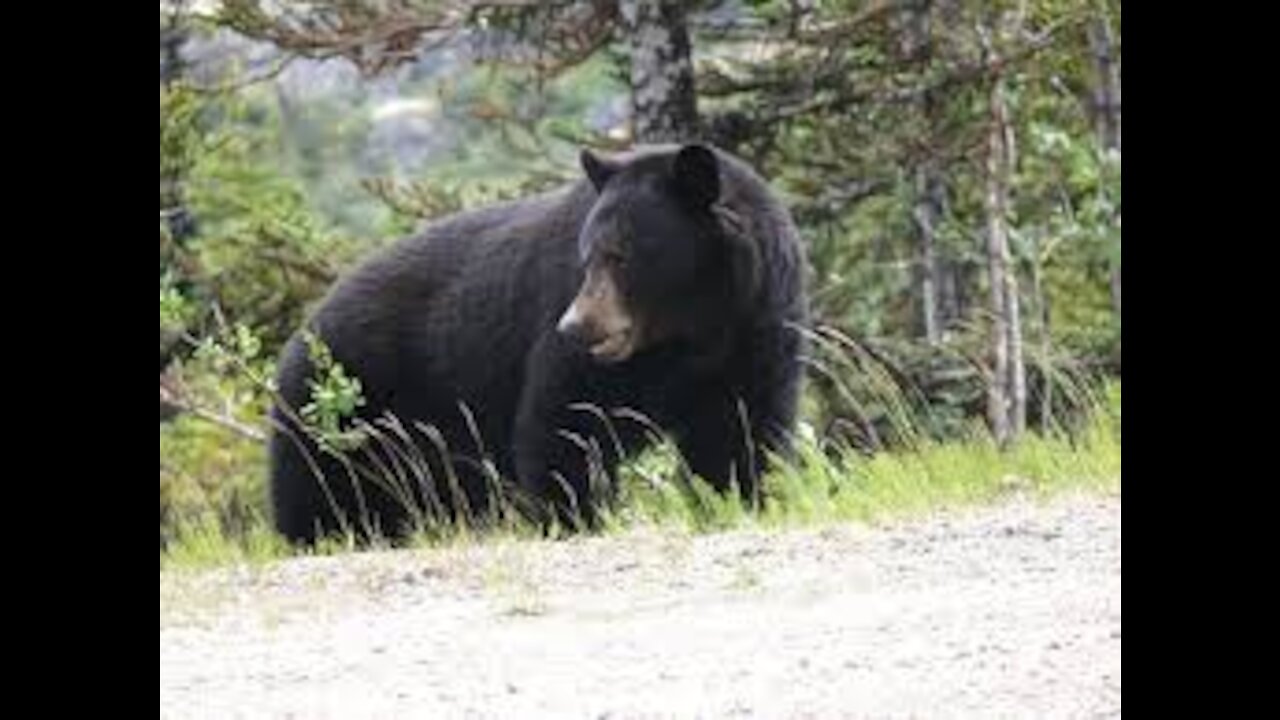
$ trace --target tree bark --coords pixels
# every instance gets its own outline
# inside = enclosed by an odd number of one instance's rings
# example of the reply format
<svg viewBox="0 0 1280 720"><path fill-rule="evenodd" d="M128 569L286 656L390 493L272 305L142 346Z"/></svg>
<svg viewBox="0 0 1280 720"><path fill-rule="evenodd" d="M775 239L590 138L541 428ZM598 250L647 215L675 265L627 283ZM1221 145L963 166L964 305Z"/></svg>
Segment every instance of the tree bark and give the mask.
<svg viewBox="0 0 1280 720"><path fill-rule="evenodd" d="M1010 252L1007 222L1008 212L1009 176L1012 169L1013 133L1009 120L1004 76L998 75L993 79L989 99L990 118L987 138L985 204L987 223L987 253L992 321L991 346L993 357L993 370L988 392L988 416L993 435L1003 447L1026 428L1026 389L1018 287Z"/></svg>
<svg viewBox="0 0 1280 720"><path fill-rule="evenodd" d="M181 253L194 231L194 224L186 204L183 189L184 176L179 167L166 168L161 162L159 182L159 210L175 255ZM159 32L160 67L160 84L162 89L170 87L182 79L187 69L182 50L189 36L185 15L186 2L175 2L166 10L162 10ZM160 369L162 374L177 351L177 342L160 332ZM177 413L178 408L166 404L162 397L160 409L160 421L165 422ZM163 232L160 263L162 277L166 266ZM180 289L187 289L186 281L180 276L177 281ZM163 115L160 119L162 135L165 119Z"/></svg>
<svg viewBox="0 0 1280 720"><path fill-rule="evenodd" d="M937 160L931 151L936 130L936 100L932 92L925 92L916 102L916 109L924 124L926 137L922 144L927 148L915 162L912 216L916 245L915 281L916 287L916 304L919 309L921 327L927 343L936 345L941 339L942 324L939 309L939 261L936 244L936 230L941 211L942 178ZM932 0L917 0L904 8L901 49L903 62L918 70L925 69L932 60L931 18Z"/></svg>
<svg viewBox="0 0 1280 720"><path fill-rule="evenodd" d="M1120 64L1116 49L1109 15L1104 7L1099 8L1098 14L1089 27L1089 44L1094 62L1095 78L1092 113L1096 132L1104 150L1120 152L1121 148L1121 87ZM1114 311L1117 318L1121 317L1121 268L1118 262L1112 271L1110 286Z"/></svg>
<svg viewBox="0 0 1280 720"><path fill-rule="evenodd" d="M698 138L700 131L697 111L690 41L684 3L671 0L620 0L619 6L630 52L630 73L634 139L641 143L684 142Z"/></svg>

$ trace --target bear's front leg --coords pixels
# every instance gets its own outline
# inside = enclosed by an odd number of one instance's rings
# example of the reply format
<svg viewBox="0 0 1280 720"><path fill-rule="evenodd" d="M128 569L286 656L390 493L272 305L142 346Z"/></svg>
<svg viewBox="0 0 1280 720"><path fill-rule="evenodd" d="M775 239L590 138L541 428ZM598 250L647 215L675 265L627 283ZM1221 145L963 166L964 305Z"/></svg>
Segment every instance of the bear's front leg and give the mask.
<svg viewBox="0 0 1280 720"><path fill-rule="evenodd" d="M617 459L589 411L573 408L580 403L589 403L591 395L586 379L590 373L589 361L559 337L550 334L536 345L528 360L514 428L514 446L516 479L523 491L538 505L534 517L546 524L553 517L564 526L574 528L595 528L598 524L597 504Z"/></svg>
<svg viewBox="0 0 1280 720"><path fill-rule="evenodd" d="M683 419L681 430L678 434L678 446L691 471L723 494L736 485L742 498L754 507L758 501L758 486L764 456L757 433L753 432L749 409L736 396L726 395L705 401Z"/></svg>
<svg viewBox="0 0 1280 720"><path fill-rule="evenodd" d="M798 392L796 372L769 371L761 364L756 366L750 382L736 387L711 391L681 419L678 445L691 470L723 494L735 483L742 498L752 507L758 509L761 501L760 479L766 471L770 453L789 458L792 452L791 440Z"/></svg>

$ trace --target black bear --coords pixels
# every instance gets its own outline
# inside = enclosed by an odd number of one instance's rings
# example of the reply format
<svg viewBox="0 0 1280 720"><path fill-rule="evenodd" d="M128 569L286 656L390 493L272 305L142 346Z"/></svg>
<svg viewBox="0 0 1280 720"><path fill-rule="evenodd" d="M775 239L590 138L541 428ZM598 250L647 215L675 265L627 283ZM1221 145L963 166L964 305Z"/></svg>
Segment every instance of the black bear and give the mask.
<svg viewBox="0 0 1280 720"><path fill-rule="evenodd" d="M345 462L318 450L293 413L308 402L314 363L300 334L288 342L278 367L279 404L272 410L271 497L276 527L288 539L305 542L338 529L376 530L392 537L431 511L456 513L461 500L473 511L493 501L494 476L511 479L528 506L589 523L619 460L653 438L655 427L676 441L691 470L724 492L736 486L748 501L756 498L766 451L787 452L796 414L808 309L805 293L805 256L793 220L767 185L745 162L705 144L642 147L613 157L582 151L583 179L550 193L459 214L439 221L378 253L338 281L307 322L344 368L361 381L367 403L357 413L369 426L382 428Z"/></svg>

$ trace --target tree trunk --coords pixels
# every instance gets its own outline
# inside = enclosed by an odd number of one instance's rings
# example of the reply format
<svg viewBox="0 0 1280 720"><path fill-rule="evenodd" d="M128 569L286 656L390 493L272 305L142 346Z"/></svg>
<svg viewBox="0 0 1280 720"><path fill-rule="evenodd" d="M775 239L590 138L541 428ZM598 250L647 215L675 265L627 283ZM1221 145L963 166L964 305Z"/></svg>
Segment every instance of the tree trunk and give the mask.
<svg viewBox="0 0 1280 720"><path fill-rule="evenodd" d="M630 51L630 78L635 141L642 143L681 142L697 139L699 134L690 39L687 26L684 3L671 0L620 0L619 5Z"/></svg>
<svg viewBox="0 0 1280 720"><path fill-rule="evenodd" d="M183 187L184 175L178 167L166 168L162 162L160 167L159 188L159 210L169 239L173 244L174 257L180 255L195 232L194 223L185 202ZM189 36L185 13L187 3L175 2L168 11L163 11L159 31L160 69L160 83L162 88L171 87L185 75L187 67L181 51ZM178 350L176 339L166 337L162 329L160 336L160 370L162 375ZM178 408L165 402L163 397L160 404L160 421L165 422L177 414ZM163 277L166 264L164 243L162 234L160 269ZM184 277L176 280L179 290L187 290L189 286ZM161 116L160 120L162 129L165 119Z"/></svg>
<svg viewBox="0 0 1280 720"><path fill-rule="evenodd" d="M1004 198L1001 177L1000 128L993 118L988 135L987 164L985 198L987 255L990 292L992 370L988 388L988 420L993 434L1000 446L1007 443L1011 435L1010 399L1008 382L1009 363L1006 327L1009 319L1006 308L1005 277L1008 271L1009 259L1007 239L1003 222ZM999 91L999 84L992 92L992 108L994 112L996 95Z"/></svg>
<svg viewBox="0 0 1280 720"><path fill-rule="evenodd" d="M1010 360L1009 375L1013 432L1015 436L1022 434L1026 428L1027 394L1025 360L1021 314L1021 303L1015 266L1009 265L1005 277L1006 308L1009 318L1006 329Z"/></svg>
<svg viewBox="0 0 1280 720"><path fill-rule="evenodd" d="M916 243L915 283L917 304L924 337L929 344L937 344L941 339L943 320L940 311L940 259L937 252L937 225L942 213L943 181L937 158L933 155L931 142L937 132L936 99L931 92L926 92L918 99L916 109L924 123L926 137L923 143L928 149L915 162L912 216ZM932 62L933 49L930 14L933 4L932 0L917 0L904 9L901 49L903 62L921 72Z"/></svg>
<svg viewBox="0 0 1280 720"><path fill-rule="evenodd" d="M941 339L942 322L939 310L940 285L939 260L936 247L936 230L939 211L935 200L940 187L940 180L932 162L927 162L916 170L916 198L913 213L918 245L918 264L916 276L918 281L918 295L925 339L930 344L938 344Z"/></svg>
<svg viewBox="0 0 1280 720"><path fill-rule="evenodd" d="M987 252L992 320L991 348L993 355L993 370L988 392L988 416L996 441L1003 446L1024 430L1026 421L1026 389L1017 283L1009 246L1007 219L1009 176L1012 169L1012 133L1004 90L1004 78L998 75L993 80L989 100L990 119L987 142L985 204L987 223Z"/></svg>
<svg viewBox="0 0 1280 720"><path fill-rule="evenodd" d="M1117 318L1121 318L1121 267L1116 267L1112 273L1111 282L1111 291L1114 308Z"/></svg>
<svg viewBox="0 0 1280 720"><path fill-rule="evenodd" d="M1109 14L1103 6L1089 28L1089 42L1095 69L1095 83L1092 112L1097 134L1104 150L1120 152L1121 148L1121 82L1119 58L1116 51ZM1113 269L1110 283L1114 311L1118 319L1121 315L1121 272L1119 262Z"/></svg>
<svg viewBox="0 0 1280 720"><path fill-rule="evenodd" d="M1038 254L1031 266L1032 293L1038 314L1038 327L1040 339L1040 369L1042 380L1040 418L1040 426L1044 431L1050 427L1053 416L1052 400L1053 390L1053 370L1051 354L1050 317L1050 308L1043 282L1043 260Z"/></svg>
<svg viewBox="0 0 1280 720"><path fill-rule="evenodd" d="M180 3L171 13L163 14L159 34L160 64L160 84L163 89L170 88L185 75L186 64L182 55L182 49L188 37L188 31ZM166 215L174 241L181 244L185 237L181 223L175 221L183 214L182 207L181 177L174 172L166 172L162 165L160 181L160 211Z"/></svg>
<svg viewBox="0 0 1280 720"><path fill-rule="evenodd" d="M939 343L946 329L962 317L960 265L939 243L939 226L947 211L946 169L934 149L935 142L944 131L939 98L936 92L926 90L917 101L917 111L924 122L926 151L914 166L912 219L916 245L916 297L922 333L929 344ZM951 32L958 22L954 15L956 4L953 0L916 0L905 8L902 49L905 60L921 71L927 70L935 59L934 23L941 23L940 32Z"/></svg>
<svg viewBox="0 0 1280 720"><path fill-rule="evenodd" d="M1121 82L1118 58L1115 51L1114 40L1109 17L1100 13L1091 24L1089 30L1089 40L1095 66L1096 76L1093 103L1093 113L1096 131L1105 149L1121 150Z"/></svg>
<svg viewBox="0 0 1280 720"><path fill-rule="evenodd" d="M941 316L943 326L947 327L967 316L969 305L969 293L968 288L971 284L970 278L973 274L970 268L971 263L954 257L943 255L938 261L939 312Z"/></svg>

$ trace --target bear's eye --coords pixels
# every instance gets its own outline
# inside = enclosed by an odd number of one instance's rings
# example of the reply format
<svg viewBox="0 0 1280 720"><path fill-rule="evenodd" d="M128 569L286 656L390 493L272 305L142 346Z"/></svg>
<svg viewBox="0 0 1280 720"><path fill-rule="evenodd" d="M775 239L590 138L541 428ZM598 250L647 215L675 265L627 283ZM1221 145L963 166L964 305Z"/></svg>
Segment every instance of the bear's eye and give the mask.
<svg viewBox="0 0 1280 720"><path fill-rule="evenodd" d="M623 253L616 251L606 251L603 256L605 263L616 268L624 268L627 263L627 258Z"/></svg>

